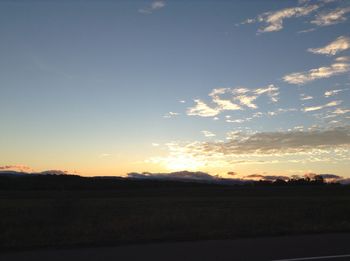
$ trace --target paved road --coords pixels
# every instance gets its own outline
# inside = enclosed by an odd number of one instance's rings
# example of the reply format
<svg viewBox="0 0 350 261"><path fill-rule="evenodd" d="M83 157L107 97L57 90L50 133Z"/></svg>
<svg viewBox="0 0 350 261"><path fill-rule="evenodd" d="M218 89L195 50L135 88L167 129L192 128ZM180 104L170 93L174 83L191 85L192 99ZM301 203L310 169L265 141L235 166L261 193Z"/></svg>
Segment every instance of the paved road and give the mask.
<svg viewBox="0 0 350 261"><path fill-rule="evenodd" d="M290 260L326 260L341 261L350 260L350 234L327 234L323 235L312 235L281 237L251 239L223 240L192 242L166 243L112 247L87 248L59 250L25 251L27 252L0 254L0 261L56 261L60 260L69 261L75 261L79 260L88 261L120 260L131 261L149 260L154 261L171 261L175 260L188 261L208 261L245 260L249 261L262 260L281 260L285 261Z"/></svg>

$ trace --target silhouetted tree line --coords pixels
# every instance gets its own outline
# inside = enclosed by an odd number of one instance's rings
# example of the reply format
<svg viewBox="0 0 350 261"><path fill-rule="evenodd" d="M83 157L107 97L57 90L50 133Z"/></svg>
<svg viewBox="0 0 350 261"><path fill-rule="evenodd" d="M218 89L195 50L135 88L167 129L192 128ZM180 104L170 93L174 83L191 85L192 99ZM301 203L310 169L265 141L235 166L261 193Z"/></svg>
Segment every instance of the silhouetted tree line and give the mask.
<svg viewBox="0 0 350 261"><path fill-rule="evenodd" d="M0 176L0 190L112 190L117 189L121 190L126 189L137 189L160 188L192 187L223 186L219 184L213 184L192 182L188 182L161 180L144 180L114 177L83 177L76 175L25 175L21 176Z"/></svg>
<svg viewBox="0 0 350 261"><path fill-rule="evenodd" d="M0 176L0 190L113 190L117 189L121 190L126 189L138 189L161 188L168 189L181 187L182 188L209 187L249 187L290 186L338 186L341 184L333 183L326 183L323 177L321 176L298 178L286 180L282 179L270 180L251 181L241 182L237 185L229 179L218 179L217 182L209 181L185 181L167 180L145 179L141 179L114 177L83 177L76 175L24 175L20 176L6 175L4 176Z"/></svg>
<svg viewBox="0 0 350 261"><path fill-rule="evenodd" d="M316 186L325 185L341 185L338 183L326 183L325 179L320 175L316 175L312 178L308 177L298 178L294 178L286 180L282 179L277 179L272 181L268 180L261 180L253 183L256 185L279 186L311 186L309 185L313 186L318 185Z"/></svg>

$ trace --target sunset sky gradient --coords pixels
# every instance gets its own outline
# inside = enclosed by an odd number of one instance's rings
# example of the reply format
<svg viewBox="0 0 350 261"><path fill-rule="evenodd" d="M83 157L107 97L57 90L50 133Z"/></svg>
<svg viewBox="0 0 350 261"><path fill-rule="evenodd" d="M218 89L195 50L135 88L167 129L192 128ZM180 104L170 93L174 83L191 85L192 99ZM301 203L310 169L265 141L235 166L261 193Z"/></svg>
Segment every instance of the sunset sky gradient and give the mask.
<svg viewBox="0 0 350 261"><path fill-rule="evenodd" d="M294 1L208 1L147 0L139 1L74 1L0 0L0 54L0 117L1 121L0 150L0 165L5 169L39 171L54 169L87 175L125 175L129 172L165 172L181 170L197 170L227 177L228 171L242 175L258 174L269 175L300 175L306 173L327 173L350 177L350 2L344 0Z"/></svg>

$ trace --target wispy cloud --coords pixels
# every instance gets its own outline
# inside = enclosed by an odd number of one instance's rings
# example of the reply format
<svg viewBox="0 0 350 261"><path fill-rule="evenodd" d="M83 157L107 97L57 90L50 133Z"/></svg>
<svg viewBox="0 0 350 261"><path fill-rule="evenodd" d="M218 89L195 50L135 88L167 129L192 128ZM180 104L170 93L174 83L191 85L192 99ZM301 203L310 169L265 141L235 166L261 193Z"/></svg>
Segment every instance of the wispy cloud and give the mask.
<svg viewBox="0 0 350 261"><path fill-rule="evenodd" d="M209 93L209 97L211 97L211 105L207 105L204 101L198 99L194 100L196 106L188 108L187 113L189 115L193 115L205 117L210 117L215 116L219 114L224 111L231 111L248 109L257 109L258 107L255 101L262 95L268 96L271 102L278 102L279 88L271 84L265 87L261 88L254 89L240 88L219 88L213 89L211 93Z"/></svg>
<svg viewBox="0 0 350 261"><path fill-rule="evenodd" d="M303 33L307 33L312 32L316 30L316 28L311 28L307 29L298 31L299 34Z"/></svg>
<svg viewBox="0 0 350 261"><path fill-rule="evenodd" d="M196 99L195 101L194 99L195 105L196 106L188 108L187 113L187 115L193 116L210 117L218 115L221 111L221 109L219 108L213 108L209 106L204 102L198 99Z"/></svg>
<svg viewBox="0 0 350 261"><path fill-rule="evenodd" d="M313 97L309 95L301 94L300 96L300 100L305 101L305 100L309 100L313 99Z"/></svg>
<svg viewBox="0 0 350 261"><path fill-rule="evenodd" d="M308 107L303 108L303 111L306 112L314 111L319 110L330 107L332 107L340 105L343 102L341 101L334 101L330 102L326 104L318 106L314 106Z"/></svg>
<svg viewBox="0 0 350 261"><path fill-rule="evenodd" d="M232 119L234 120L230 119L226 119L226 122L229 123L243 123L243 122L251 120L251 118L247 118L245 119Z"/></svg>
<svg viewBox="0 0 350 261"><path fill-rule="evenodd" d="M334 60L337 62L346 62L344 63L349 62L350 62L350 56L340 56L342 57L338 57Z"/></svg>
<svg viewBox="0 0 350 261"><path fill-rule="evenodd" d="M318 79L327 78L348 72L349 70L350 72L350 66L348 63L336 62L327 67L322 67L303 72L292 73L284 76L283 79L286 82L293 84L301 85Z"/></svg>
<svg viewBox="0 0 350 261"><path fill-rule="evenodd" d="M148 7L144 8L138 10L139 12L145 14L149 14L153 13L153 12L158 10L164 8L166 5L165 1L159 0L155 0L157 1L153 1Z"/></svg>
<svg viewBox="0 0 350 261"><path fill-rule="evenodd" d="M317 5L309 5L311 6L299 7L295 7L283 9L275 12L269 12L259 16L259 21L263 21L267 24L266 26L259 30L259 32L271 32L278 31L282 29L283 29L283 20L288 18L305 16L318 9L320 7Z"/></svg>
<svg viewBox="0 0 350 261"><path fill-rule="evenodd" d="M310 23L319 26L326 26L336 24L343 22L347 20L347 15L350 11L350 7L347 6L320 12L319 11L327 5L333 2L336 2L336 0L322 0L318 1L298 1L298 6L281 9L279 10L266 12L257 16L257 17L247 19L240 23L236 24L237 26L240 25L258 23L264 23L265 25L261 27L258 31L258 33L263 33L281 31L284 27L284 20L293 18L304 17L308 16L314 12L318 12ZM315 28L310 28L308 29L299 31L298 33L305 33L317 30Z"/></svg>
<svg viewBox="0 0 350 261"><path fill-rule="evenodd" d="M350 109L346 109L338 108L331 113L339 115L345 114L350 112Z"/></svg>
<svg viewBox="0 0 350 261"><path fill-rule="evenodd" d="M346 50L350 48L350 37L342 36L338 37L338 38L327 45L323 47L317 48L309 48L308 51L316 54L335 55L340 52Z"/></svg>
<svg viewBox="0 0 350 261"><path fill-rule="evenodd" d="M265 26L258 30L258 33L274 32L279 31L283 29L283 23L285 19L296 17L306 16L318 9L321 5L315 4L311 5L292 7L279 10L267 12L260 15L255 18L251 18L244 21L240 24L249 24L258 22L261 23L265 23Z"/></svg>
<svg viewBox="0 0 350 261"><path fill-rule="evenodd" d="M315 19L310 22L318 26L326 26L336 24L343 22L347 20L346 14L350 12L350 7L347 7L343 8L338 8L329 12L325 13L326 12L318 14Z"/></svg>
<svg viewBox="0 0 350 261"><path fill-rule="evenodd" d="M179 115L180 115L180 113L174 112L169 112L162 117L164 118L170 118L175 117Z"/></svg>
<svg viewBox="0 0 350 261"><path fill-rule="evenodd" d="M0 166L0 170L11 170L25 172L30 172L34 171L31 167L24 165L19 164L15 165L6 165Z"/></svg>
<svg viewBox="0 0 350 261"><path fill-rule="evenodd" d="M103 153L99 155L99 158L107 158L112 156L112 154L107 153Z"/></svg>
<svg viewBox="0 0 350 261"><path fill-rule="evenodd" d="M71 174L69 175L76 174L80 174L76 171L58 170L56 169L41 171L40 172L36 171L32 168L28 166L19 164L17 165L8 165L0 166L0 171L10 171L21 172L21 174L34 174L39 175L37 174L46 175L64 175Z"/></svg>
<svg viewBox="0 0 350 261"><path fill-rule="evenodd" d="M221 88L217 89L213 89L213 91L208 95L212 97L212 102L216 104L219 108L220 111L229 110L242 110L242 108L239 104L235 103L230 99L225 99L221 97L221 95L225 95L226 93L230 92L230 88Z"/></svg>
<svg viewBox="0 0 350 261"><path fill-rule="evenodd" d="M278 108L277 110L273 111L268 111L266 114L269 116L274 116L278 115L282 113L291 112L295 112L299 110L295 108ZM258 113L261 115L259 116L263 116L265 114L263 113ZM254 118L254 115L253 116Z"/></svg>
<svg viewBox="0 0 350 261"><path fill-rule="evenodd" d="M205 130L204 130L202 131L201 131L204 136L207 137L214 137L217 135L209 131Z"/></svg>
<svg viewBox="0 0 350 261"><path fill-rule="evenodd" d="M245 175L244 179L251 180L258 180L271 181L282 180L287 181L291 178L290 177L279 175L278 176L274 175L269 175L255 174L251 174L246 176Z"/></svg>
<svg viewBox="0 0 350 261"><path fill-rule="evenodd" d="M335 90L330 90L325 92L324 95L326 98L337 95L337 94L346 90L349 90L347 89L339 89Z"/></svg>

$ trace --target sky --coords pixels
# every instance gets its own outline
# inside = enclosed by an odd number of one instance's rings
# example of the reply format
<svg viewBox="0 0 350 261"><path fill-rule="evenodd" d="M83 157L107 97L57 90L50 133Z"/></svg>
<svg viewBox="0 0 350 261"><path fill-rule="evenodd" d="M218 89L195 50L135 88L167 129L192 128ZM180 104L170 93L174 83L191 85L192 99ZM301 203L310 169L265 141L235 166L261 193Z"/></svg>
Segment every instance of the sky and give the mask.
<svg viewBox="0 0 350 261"><path fill-rule="evenodd" d="M283 1L170 0L166 1L138 0L133 1L83 0L42 1L36 0L0 0L0 122L0 169L33 171L60 170L87 176L125 175L129 172L158 172L163 173L182 170L201 171L226 177L233 173L239 175L301 175L305 173L327 173L350 177L350 61L350 2L345 0Z"/></svg>

